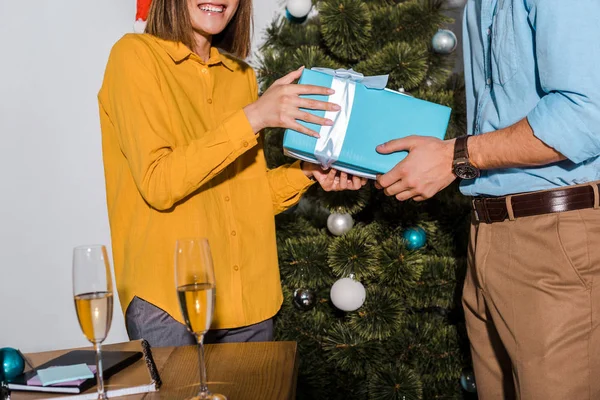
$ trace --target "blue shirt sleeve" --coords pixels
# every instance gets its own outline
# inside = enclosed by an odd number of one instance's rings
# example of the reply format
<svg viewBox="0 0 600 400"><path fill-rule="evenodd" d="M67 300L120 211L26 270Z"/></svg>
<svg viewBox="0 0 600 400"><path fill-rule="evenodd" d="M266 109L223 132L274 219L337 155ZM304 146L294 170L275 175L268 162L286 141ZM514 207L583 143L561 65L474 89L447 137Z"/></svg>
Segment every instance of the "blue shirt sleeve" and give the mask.
<svg viewBox="0 0 600 400"><path fill-rule="evenodd" d="M536 55L539 78L539 88L545 95L527 117L536 137L562 154L575 163L580 163L600 154L600 22L598 18L600 14L600 0L579 0L575 2L564 0L525 0L529 10L529 21L535 32Z"/></svg>

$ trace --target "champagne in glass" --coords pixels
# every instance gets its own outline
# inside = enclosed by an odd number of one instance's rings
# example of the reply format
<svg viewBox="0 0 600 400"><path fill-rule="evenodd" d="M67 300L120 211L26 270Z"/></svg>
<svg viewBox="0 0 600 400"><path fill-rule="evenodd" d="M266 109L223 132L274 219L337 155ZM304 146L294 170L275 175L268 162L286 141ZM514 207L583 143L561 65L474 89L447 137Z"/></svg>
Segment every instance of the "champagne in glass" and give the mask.
<svg viewBox="0 0 600 400"><path fill-rule="evenodd" d="M101 351L101 344L106 338L111 326L113 310L113 300L112 281L106 248L102 245L77 246L73 252L73 292L76 312L80 326L86 338L93 344L96 351L96 371L98 395L98 399L107 399L104 388Z"/></svg>
<svg viewBox="0 0 600 400"><path fill-rule="evenodd" d="M183 317L188 329L196 338L198 346L199 369L200 375L200 385L198 399L226 400L225 396L209 392L207 384L203 343L205 334L209 330L213 314L215 294L215 282L212 258L208 241L202 237L193 239L181 239L176 242L175 255L175 279L178 297Z"/></svg>
<svg viewBox="0 0 600 400"><path fill-rule="evenodd" d="M197 335L206 333L211 325L214 301L214 285L207 283L191 284L182 286L177 288L179 301L184 319L190 331Z"/></svg>
<svg viewBox="0 0 600 400"><path fill-rule="evenodd" d="M110 292L95 292L77 295L74 297L76 310L81 329L88 340L93 343L97 342L102 343L108 334L112 319L113 305L113 294Z"/></svg>

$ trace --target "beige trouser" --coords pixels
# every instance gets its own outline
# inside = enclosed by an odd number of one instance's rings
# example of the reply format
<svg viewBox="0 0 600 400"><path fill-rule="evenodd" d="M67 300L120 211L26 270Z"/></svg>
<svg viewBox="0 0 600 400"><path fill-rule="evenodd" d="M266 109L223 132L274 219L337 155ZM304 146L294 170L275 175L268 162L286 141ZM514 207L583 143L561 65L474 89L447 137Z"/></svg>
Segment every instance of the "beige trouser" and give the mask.
<svg viewBox="0 0 600 400"><path fill-rule="evenodd" d="M472 224L467 275L464 288L463 301L474 366L475 379L480 400L503 399L542 400L600 400L600 209L586 209L529 217L490 224Z"/></svg>

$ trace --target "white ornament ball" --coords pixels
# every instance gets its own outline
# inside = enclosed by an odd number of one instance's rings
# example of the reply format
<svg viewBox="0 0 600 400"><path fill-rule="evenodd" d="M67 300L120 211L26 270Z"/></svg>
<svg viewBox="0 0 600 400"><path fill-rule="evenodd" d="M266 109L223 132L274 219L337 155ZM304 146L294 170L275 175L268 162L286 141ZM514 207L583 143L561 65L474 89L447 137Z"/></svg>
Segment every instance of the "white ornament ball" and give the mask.
<svg viewBox="0 0 600 400"><path fill-rule="evenodd" d="M364 287L361 283L350 278L342 278L334 283L330 291L330 297L335 307L343 311L354 311L360 308L364 303L366 296L366 292Z"/></svg>
<svg viewBox="0 0 600 400"><path fill-rule="evenodd" d="M447 55L452 53L456 49L458 42L456 35L450 30L439 30L434 36L432 40L432 45L433 49L436 53L443 54Z"/></svg>
<svg viewBox="0 0 600 400"><path fill-rule="evenodd" d="M354 221L351 215L349 214L331 213L327 220L327 228L333 235L338 236L344 235L346 233L353 227Z"/></svg>
<svg viewBox="0 0 600 400"><path fill-rule="evenodd" d="M287 10L293 17L298 18L303 18L307 16L311 10L312 6L312 0L287 0L286 5Z"/></svg>

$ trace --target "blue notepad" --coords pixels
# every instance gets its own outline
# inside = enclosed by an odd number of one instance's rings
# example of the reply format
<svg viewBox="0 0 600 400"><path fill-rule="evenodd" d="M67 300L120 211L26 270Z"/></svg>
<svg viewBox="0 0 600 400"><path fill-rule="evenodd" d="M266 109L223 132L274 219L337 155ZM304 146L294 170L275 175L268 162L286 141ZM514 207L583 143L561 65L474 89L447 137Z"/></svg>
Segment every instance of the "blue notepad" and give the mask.
<svg viewBox="0 0 600 400"><path fill-rule="evenodd" d="M86 364L77 364L75 365L54 367L36 371L43 386L47 386L60 383L80 380L92 378L95 376Z"/></svg>

